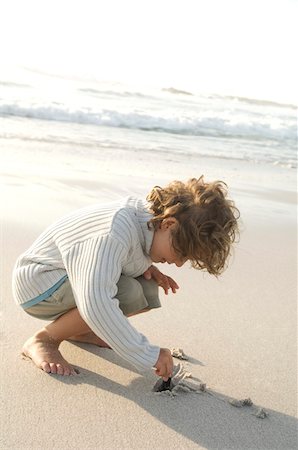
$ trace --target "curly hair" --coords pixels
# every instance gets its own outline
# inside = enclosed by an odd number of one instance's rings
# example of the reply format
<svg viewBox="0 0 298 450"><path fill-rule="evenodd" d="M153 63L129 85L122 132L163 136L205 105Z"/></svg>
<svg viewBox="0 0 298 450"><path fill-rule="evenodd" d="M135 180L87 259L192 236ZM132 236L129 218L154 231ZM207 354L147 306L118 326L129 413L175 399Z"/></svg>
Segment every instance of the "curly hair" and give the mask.
<svg viewBox="0 0 298 450"><path fill-rule="evenodd" d="M149 222L149 227L158 228L163 219L173 216L177 221L177 225L172 232L172 245L176 253L183 259L190 260L192 267L203 270L204 269L216 276L222 273L225 268L227 259L230 254L232 244L236 239L239 233L237 220L241 217L239 211L231 200L227 199L227 186L223 181L205 182L203 176L197 179L193 178L184 183L180 181L174 181L163 188L156 186L150 192L147 197L153 217Z"/></svg>

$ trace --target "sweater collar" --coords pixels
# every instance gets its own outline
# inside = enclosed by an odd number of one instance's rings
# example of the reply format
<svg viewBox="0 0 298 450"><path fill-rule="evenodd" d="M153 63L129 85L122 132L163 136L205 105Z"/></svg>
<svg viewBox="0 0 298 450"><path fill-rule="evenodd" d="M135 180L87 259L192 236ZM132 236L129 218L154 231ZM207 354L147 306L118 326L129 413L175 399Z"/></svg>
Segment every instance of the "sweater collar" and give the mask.
<svg viewBox="0 0 298 450"><path fill-rule="evenodd" d="M149 229L148 224L149 220L154 216L149 211L150 206L148 202L144 200L135 198L130 196L127 200L127 206L134 207L137 220L140 227L138 231L142 247L145 251L145 253L149 256L150 251L152 244L154 233L154 229Z"/></svg>
<svg viewBox="0 0 298 450"><path fill-rule="evenodd" d="M142 209L138 215L138 220L141 226L142 231L144 239L145 249L146 253L149 255L152 244L154 234L154 230L152 226L149 230L148 225L149 220L154 216L148 211L149 207L149 206L147 202L142 202Z"/></svg>

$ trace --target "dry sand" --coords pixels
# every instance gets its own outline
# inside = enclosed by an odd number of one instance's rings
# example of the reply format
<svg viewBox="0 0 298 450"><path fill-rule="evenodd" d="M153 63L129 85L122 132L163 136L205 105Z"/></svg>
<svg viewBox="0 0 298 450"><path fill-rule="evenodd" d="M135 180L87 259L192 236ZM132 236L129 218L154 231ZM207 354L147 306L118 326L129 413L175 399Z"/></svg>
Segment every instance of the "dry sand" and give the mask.
<svg viewBox="0 0 298 450"><path fill-rule="evenodd" d="M291 194L279 191L279 198L266 187L258 192L235 185L234 194L242 213L242 236L228 270L218 280L188 267L179 268L162 266L162 270L175 278L181 288L176 295L161 295L163 309L131 318L132 323L154 343L166 347L182 347L190 359L184 363L196 382L206 384L207 392L196 393L179 391L177 396L156 395L152 390L157 377L152 373L140 374L111 350L65 342L62 346L63 355L81 372L77 376L66 378L46 374L19 356L23 341L44 323L27 315L13 303L11 292L11 271L16 258L49 222L73 209L101 199L117 198L130 192L144 193L149 187L150 177L122 177L121 188L114 188L113 173L103 174L98 183L88 177L72 180L59 174L59 180L49 177L38 178L7 171L2 175L1 254L1 429L1 449L211 449L295 449L297 442L297 330L296 307L297 279L295 211ZM228 400L251 398L255 407L233 407ZM252 414L262 407L269 415L263 420ZM207 161L204 172L208 173Z"/></svg>

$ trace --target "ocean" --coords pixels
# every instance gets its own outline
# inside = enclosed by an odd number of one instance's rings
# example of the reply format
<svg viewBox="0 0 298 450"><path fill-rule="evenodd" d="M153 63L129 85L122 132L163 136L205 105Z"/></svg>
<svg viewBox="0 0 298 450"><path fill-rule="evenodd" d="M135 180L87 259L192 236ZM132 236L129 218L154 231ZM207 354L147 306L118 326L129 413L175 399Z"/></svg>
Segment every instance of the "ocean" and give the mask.
<svg viewBox="0 0 298 450"><path fill-rule="evenodd" d="M15 139L43 141L54 144L58 143L71 144L80 143L90 147L96 147L102 151L110 146L120 148L124 151L148 151L153 155L162 152L171 155L194 155L211 158L248 161L255 164L264 163L271 165L277 165L289 169L297 169L297 134L296 107L293 105L247 98L182 91L175 87L163 86L156 88L129 86L119 82L107 82L92 80L60 77L23 68L22 75L12 80L0 79L0 138L3 146L5 140Z"/></svg>

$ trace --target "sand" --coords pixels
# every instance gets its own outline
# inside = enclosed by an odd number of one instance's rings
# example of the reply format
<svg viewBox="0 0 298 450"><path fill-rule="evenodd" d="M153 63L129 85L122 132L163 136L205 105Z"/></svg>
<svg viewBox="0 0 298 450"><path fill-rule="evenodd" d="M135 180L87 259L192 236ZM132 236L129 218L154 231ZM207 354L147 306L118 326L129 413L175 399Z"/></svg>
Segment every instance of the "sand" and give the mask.
<svg viewBox="0 0 298 450"><path fill-rule="evenodd" d="M180 286L178 294L166 296L161 292L162 309L131 318L132 323L154 343L164 347L183 349L189 360L175 360L176 364L183 364L193 377L184 379L197 386L205 385L206 389L180 389L175 396L159 395L151 391L157 379L153 372L141 374L109 349L101 349L91 345L64 342L61 347L62 354L80 371L79 375L68 378L45 374L20 356L22 342L45 323L29 317L13 303L11 292L11 272L15 259L50 222L73 209L101 199L113 199L131 192L143 193L162 178L159 170L154 176L152 168L141 176L127 172L121 179L121 186L115 187L119 167L110 163L109 169L96 178L87 170L71 174L62 170L56 174L47 165L47 173L38 176L39 162L18 160L18 170L13 167L13 163L2 165L1 186L1 414L1 449L194 449L295 449L297 442L297 321L296 316L297 270L295 210L293 190L269 184L270 176L257 187L259 174L247 166L242 173L251 171L251 183L244 184L240 166L238 178L228 168L200 160L200 165L212 178L220 173L232 186L233 195L242 212L242 235L228 269L222 277L217 279L191 269L162 266L162 270L174 278ZM249 398L254 405L232 406L231 400L242 401ZM173 166L158 183L177 176ZM278 179L287 178L286 174L278 174ZM187 175L187 169L181 169L181 175Z"/></svg>

